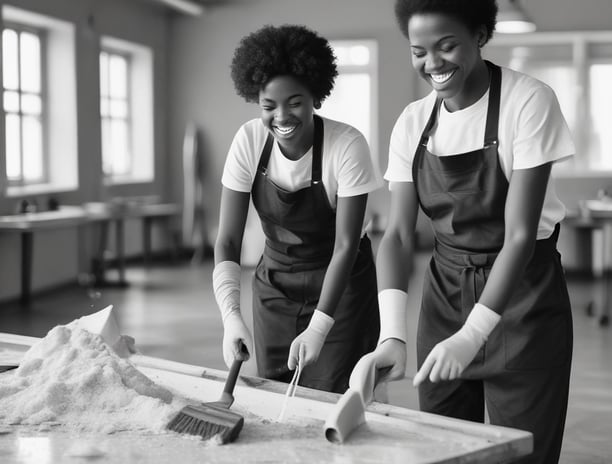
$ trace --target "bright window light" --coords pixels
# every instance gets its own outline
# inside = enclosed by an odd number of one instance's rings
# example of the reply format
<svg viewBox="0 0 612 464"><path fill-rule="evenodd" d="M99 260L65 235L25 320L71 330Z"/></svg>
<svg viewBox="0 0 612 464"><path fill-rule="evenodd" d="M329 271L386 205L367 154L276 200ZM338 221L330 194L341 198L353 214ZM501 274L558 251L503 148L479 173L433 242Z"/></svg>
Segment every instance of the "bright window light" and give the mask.
<svg viewBox="0 0 612 464"><path fill-rule="evenodd" d="M6 177L11 185L24 185L42 183L47 179L48 175L45 162L44 129L43 121L44 111L44 102L42 92L42 73L41 32L34 29L9 26L3 30L3 106L5 116Z"/></svg>
<svg viewBox="0 0 612 464"><path fill-rule="evenodd" d="M362 132L369 144L376 158L377 138L377 45L375 41L367 40L340 40L330 42L337 58L338 76L331 94L324 102L319 112L323 116L350 124Z"/></svg>

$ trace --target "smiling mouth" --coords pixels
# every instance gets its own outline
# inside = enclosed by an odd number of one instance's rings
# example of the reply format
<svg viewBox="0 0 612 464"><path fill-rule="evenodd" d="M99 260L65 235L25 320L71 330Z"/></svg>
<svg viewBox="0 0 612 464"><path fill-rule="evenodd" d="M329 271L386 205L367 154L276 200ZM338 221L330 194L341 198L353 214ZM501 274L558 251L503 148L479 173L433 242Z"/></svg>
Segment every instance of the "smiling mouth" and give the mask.
<svg viewBox="0 0 612 464"><path fill-rule="evenodd" d="M454 74L456 70L455 70L450 71L445 73L431 74L430 75L431 79L436 83L438 84L442 84L448 81Z"/></svg>
<svg viewBox="0 0 612 464"><path fill-rule="evenodd" d="M289 125L285 126L274 126L274 131L280 135L285 136L289 135L293 133L297 127L297 125Z"/></svg>

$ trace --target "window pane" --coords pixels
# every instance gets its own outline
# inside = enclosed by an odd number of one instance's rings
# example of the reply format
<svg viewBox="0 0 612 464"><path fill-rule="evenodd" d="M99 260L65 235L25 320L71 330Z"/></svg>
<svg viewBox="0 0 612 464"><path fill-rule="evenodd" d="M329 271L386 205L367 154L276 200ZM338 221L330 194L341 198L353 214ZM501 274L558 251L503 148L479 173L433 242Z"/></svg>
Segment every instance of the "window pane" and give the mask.
<svg viewBox="0 0 612 464"><path fill-rule="evenodd" d="M128 113L127 102L123 100L115 100L110 103L110 117L115 118L125 119Z"/></svg>
<svg viewBox="0 0 612 464"><path fill-rule="evenodd" d="M40 65L41 61L40 50L40 41L37 35L23 31L21 34L21 78L22 90L39 93L41 89L41 74Z"/></svg>
<svg viewBox="0 0 612 464"><path fill-rule="evenodd" d="M125 98L127 94L127 63L124 57L117 55L111 55L109 61L109 95L116 98Z"/></svg>
<svg viewBox="0 0 612 464"><path fill-rule="evenodd" d="M42 130L41 123L36 117L24 117L23 120L23 170L24 168L23 176L25 181L36 181L42 179L44 170L42 146Z"/></svg>
<svg viewBox="0 0 612 464"><path fill-rule="evenodd" d="M595 167L602 169L612 169L612 132L610 129L610 121L612 121L612 90L609 85L612 81L612 64L598 64L590 67L590 96L591 116L590 120L592 127L592 133L588 135L591 143L591 160Z"/></svg>
<svg viewBox="0 0 612 464"><path fill-rule="evenodd" d="M112 170L114 175L124 175L130 173L130 161L128 143L128 130L127 125L124 121L114 120L111 123L112 155Z"/></svg>
<svg viewBox="0 0 612 464"><path fill-rule="evenodd" d="M19 110L19 96L18 92L12 91L4 91L4 111L9 112L17 113Z"/></svg>
<svg viewBox="0 0 612 464"><path fill-rule="evenodd" d="M18 89L18 48L17 35L16 31L8 29L3 30L3 68L2 72L3 76L3 84L5 89Z"/></svg>
<svg viewBox="0 0 612 464"><path fill-rule="evenodd" d="M110 103L108 99L104 98L102 98L100 104L100 108L101 116L104 117L108 117L109 115L109 111Z"/></svg>
<svg viewBox="0 0 612 464"><path fill-rule="evenodd" d="M42 101L40 95L27 94L23 94L21 101L22 105L21 106L23 113L37 116L41 115L42 109Z"/></svg>
<svg viewBox="0 0 612 464"><path fill-rule="evenodd" d="M364 45L342 45L335 43L333 45L335 54L336 54L338 66L367 66L370 62L370 51L368 47Z"/></svg>
<svg viewBox="0 0 612 464"><path fill-rule="evenodd" d="M20 120L17 115L6 114L5 118L6 138L6 170L8 180L19 180L21 177L21 170L20 151L21 153Z"/></svg>
<svg viewBox="0 0 612 464"><path fill-rule="evenodd" d="M100 88L101 96L105 97L109 95L109 86L108 82L109 68L108 60L109 62L109 54L103 51L100 55Z"/></svg>
<svg viewBox="0 0 612 464"><path fill-rule="evenodd" d="M102 119L102 143L103 165L103 170L104 174L109 176L112 175L112 148L110 126L110 120L106 119Z"/></svg>

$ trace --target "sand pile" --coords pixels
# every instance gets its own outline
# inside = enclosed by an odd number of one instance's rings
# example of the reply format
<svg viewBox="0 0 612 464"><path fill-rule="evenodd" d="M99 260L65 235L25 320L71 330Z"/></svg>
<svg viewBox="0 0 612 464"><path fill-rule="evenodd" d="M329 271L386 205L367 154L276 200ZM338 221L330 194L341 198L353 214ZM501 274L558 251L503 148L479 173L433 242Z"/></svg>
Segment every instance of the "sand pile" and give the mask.
<svg viewBox="0 0 612 464"><path fill-rule="evenodd" d="M169 420L184 404L184 399L176 397L167 389L155 384L105 343L102 337L83 329L77 324L77 320L67 325L54 327L47 335L28 350L18 369L0 376L0 426L17 425L27 425L45 427L60 425L65 429L81 431L111 433L126 430L137 431L161 432Z"/></svg>

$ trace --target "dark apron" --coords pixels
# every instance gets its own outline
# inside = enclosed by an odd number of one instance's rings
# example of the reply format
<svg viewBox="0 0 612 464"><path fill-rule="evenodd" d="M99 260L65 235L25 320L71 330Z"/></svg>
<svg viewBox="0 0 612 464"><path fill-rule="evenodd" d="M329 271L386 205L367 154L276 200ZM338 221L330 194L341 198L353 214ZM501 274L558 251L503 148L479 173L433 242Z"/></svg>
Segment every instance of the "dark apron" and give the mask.
<svg viewBox="0 0 612 464"><path fill-rule="evenodd" d="M572 331L571 310L564 274L556 247L559 230L558 224L550 238L537 241L534 253L507 306L503 308L502 319L474 360L466 369L459 380L434 383L426 381L419 388L420 408L426 411L480 422L484 420L485 400L491 423L533 431L535 439L534 462L556 462L554 456L559 454L567 405L572 347ZM438 157L427 151L427 143L432 129L436 124L441 101L437 99L416 151L413 166L413 177L420 204L425 214L431 219L435 240L434 252L426 273L417 336L417 363L419 368L433 347L459 330L481 294L504 240L504 211L509 184L501 168L497 149L501 80L501 69L487 61L491 76L484 145L482 149L455 155Z"/></svg>
<svg viewBox="0 0 612 464"><path fill-rule="evenodd" d="M315 123L311 186L291 193L274 184L268 177L266 171L274 139L269 134L260 159L252 190L253 203L259 215L266 238L263 255L258 264L253 281L253 308L255 347L259 376L289 382L293 374L287 366L290 345L297 335L305 330L318 303L324 277L334 249L336 213L330 205L322 180L322 159L323 121L315 115ZM370 240L364 234L348 283L334 314L335 323L326 340L317 362L304 368L299 380L301 385L317 389L342 393L348 388L348 379L354 366L361 356L375 348L379 330L376 275Z"/></svg>

